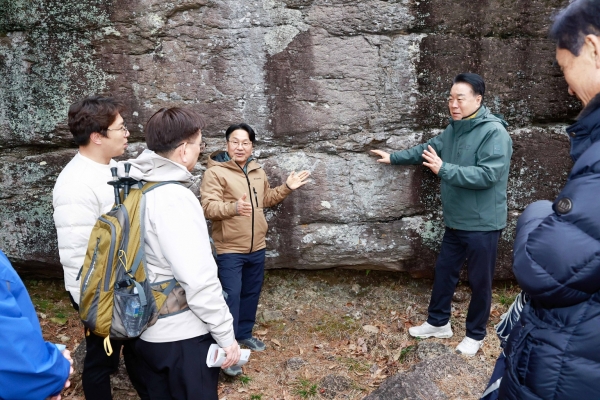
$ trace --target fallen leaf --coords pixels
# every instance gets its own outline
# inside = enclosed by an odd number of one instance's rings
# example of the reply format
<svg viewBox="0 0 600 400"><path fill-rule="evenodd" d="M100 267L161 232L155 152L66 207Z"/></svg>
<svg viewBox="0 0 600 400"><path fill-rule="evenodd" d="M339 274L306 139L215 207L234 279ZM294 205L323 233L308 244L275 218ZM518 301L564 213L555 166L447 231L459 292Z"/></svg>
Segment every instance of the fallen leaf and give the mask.
<svg viewBox="0 0 600 400"><path fill-rule="evenodd" d="M64 318L52 317L54 318L50 318L50 321L59 325L65 325L68 319Z"/></svg>
<svg viewBox="0 0 600 400"><path fill-rule="evenodd" d="M382 373L383 369L377 369L373 374L372 372L372 377L376 378Z"/></svg>
<svg viewBox="0 0 600 400"><path fill-rule="evenodd" d="M240 393L247 393L247 390L244 388L239 388L238 391Z"/></svg>
<svg viewBox="0 0 600 400"><path fill-rule="evenodd" d="M267 334L268 332L268 331L266 328L265 330L255 331L256 335L263 336Z"/></svg>
<svg viewBox="0 0 600 400"><path fill-rule="evenodd" d="M337 365L333 365L329 366L329 368L330 370L335 368L336 366Z"/></svg>
<svg viewBox="0 0 600 400"><path fill-rule="evenodd" d="M365 325L361 328L363 328L363 330L369 333L377 334L380 331L378 327L371 325Z"/></svg>
<svg viewBox="0 0 600 400"><path fill-rule="evenodd" d="M299 354L302 355L303 354L303 350L300 346L299 348Z"/></svg>
<svg viewBox="0 0 600 400"><path fill-rule="evenodd" d="M281 346L281 344L278 340L274 339L271 339L271 343L272 342L278 346Z"/></svg>

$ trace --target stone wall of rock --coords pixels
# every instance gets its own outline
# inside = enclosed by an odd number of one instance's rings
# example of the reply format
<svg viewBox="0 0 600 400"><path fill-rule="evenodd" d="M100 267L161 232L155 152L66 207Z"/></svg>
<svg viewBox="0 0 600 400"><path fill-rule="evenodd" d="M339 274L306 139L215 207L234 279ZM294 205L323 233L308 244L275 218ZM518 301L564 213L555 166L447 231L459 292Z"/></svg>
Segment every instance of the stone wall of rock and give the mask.
<svg viewBox="0 0 600 400"><path fill-rule="evenodd" d="M497 278L511 278L511 244L516 217L530 201L554 198L569 170L568 141L563 129L577 114L581 106L567 95L567 87L554 61L554 45L546 38L551 16L568 0L490 0L486 2L429 0L174 0L167 2L155 0L0 0L0 247L23 272L59 277L61 273L52 218L51 191L58 173L76 151L66 127L66 111L70 103L90 93L110 93L124 100L129 108L124 117L132 133L127 157L135 156L143 147L144 122L160 107L183 106L199 111L208 122L203 134L209 146L195 169L200 176L210 152L224 147L223 130L231 123L244 121L256 127L259 141L255 152L274 185L281 184L290 170L309 169L313 181L269 212L268 268L319 268L344 267L406 271L422 276L430 276L442 229L437 178L422 167L391 167L377 164L367 151L376 148L391 151L406 148L437 134L447 124L446 98L452 76L467 70L481 74L487 81L486 105L507 118L514 143L509 201L511 219L503 235Z"/></svg>

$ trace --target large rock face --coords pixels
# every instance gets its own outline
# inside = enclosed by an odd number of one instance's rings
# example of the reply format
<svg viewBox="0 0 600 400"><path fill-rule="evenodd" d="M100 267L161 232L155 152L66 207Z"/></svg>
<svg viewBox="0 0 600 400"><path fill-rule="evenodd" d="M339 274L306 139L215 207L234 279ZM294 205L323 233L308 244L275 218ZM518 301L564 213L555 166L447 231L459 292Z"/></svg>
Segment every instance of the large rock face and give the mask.
<svg viewBox="0 0 600 400"><path fill-rule="evenodd" d="M510 221L502 240L497 278L510 278L511 248L515 219L530 201L555 198L571 166L564 128L576 115L581 106L567 95L567 86L554 62L554 46L546 37L551 15L568 0L531 0L525 1L359 0L127 0L0 0L0 246L23 272L61 276L52 218L51 191L57 175L75 152L66 124L66 111L70 103L93 92L111 93L127 102L125 117L135 143L126 156L135 156L143 146L143 125L160 107L183 106L199 111L208 122L203 134L209 146L205 154L224 147L223 130L231 123L244 121L256 127L259 141L255 152L274 185L281 184L291 170L310 169L312 181L269 212L268 268L316 268L345 267L407 271L424 277L431 274L443 227L441 222L438 178L422 167L395 167L380 165L368 153L369 149L401 150L429 138L447 124L446 98L452 76L465 70L480 73L487 81L486 105L507 118L514 146L509 192ZM196 172L201 175L207 156L201 157Z"/></svg>

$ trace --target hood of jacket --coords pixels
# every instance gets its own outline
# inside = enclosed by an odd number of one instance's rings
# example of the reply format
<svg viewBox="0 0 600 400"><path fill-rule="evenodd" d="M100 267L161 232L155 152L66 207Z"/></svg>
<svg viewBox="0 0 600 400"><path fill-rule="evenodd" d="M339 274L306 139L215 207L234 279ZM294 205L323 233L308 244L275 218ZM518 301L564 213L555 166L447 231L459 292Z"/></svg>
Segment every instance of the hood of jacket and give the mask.
<svg viewBox="0 0 600 400"><path fill-rule="evenodd" d="M492 114L490 110L486 106L482 105L474 118L468 119L456 120L450 119L449 124L453 129L456 134L467 133L471 131L476 127L484 123L491 122L496 122L502 124L505 129L509 124L499 115Z"/></svg>
<svg viewBox="0 0 600 400"><path fill-rule="evenodd" d="M191 186L194 182L194 177L184 166L159 155L153 151L146 149L135 159L131 159L127 161L120 161L118 164L118 175L122 177L125 176L124 164L127 162L131 164L129 176L137 180L142 180L148 182L178 181L187 187Z"/></svg>
<svg viewBox="0 0 600 400"><path fill-rule="evenodd" d="M231 159L225 151L217 151L212 153L209 157L208 164L208 168L216 167L217 166L233 170L237 172L243 171L243 168L238 165L235 161ZM246 163L246 174L253 170L261 168L259 164L254 160L251 156Z"/></svg>
<svg viewBox="0 0 600 400"><path fill-rule="evenodd" d="M567 132L570 136L571 144L570 154L573 161L577 161L582 154L594 143L600 140L600 94L597 94L581 112L578 118L577 122L567 127Z"/></svg>

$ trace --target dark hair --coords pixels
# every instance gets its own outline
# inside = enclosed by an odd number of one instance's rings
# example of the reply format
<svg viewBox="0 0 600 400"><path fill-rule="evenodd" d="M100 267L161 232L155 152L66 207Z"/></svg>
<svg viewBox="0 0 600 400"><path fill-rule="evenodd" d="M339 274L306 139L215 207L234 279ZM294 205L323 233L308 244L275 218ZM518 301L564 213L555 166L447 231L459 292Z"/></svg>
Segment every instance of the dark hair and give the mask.
<svg viewBox="0 0 600 400"><path fill-rule="evenodd" d="M177 107L171 108L162 108L158 111L148 120L145 130L145 137L148 149L160 154L167 154L176 148L182 142L188 139L197 137L200 130L204 128L204 122L200 115L191 110Z"/></svg>
<svg viewBox="0 0 600 400"><path fill-rule="evenodd" d="M453 85L459 83L466 83L470 85L475 95L481 95L483 99L485 92L485 84L483 79L480 75L473 73L461 73L456 76L453 80Z"/></svg>
<svg viewBox="0 0 600 400"><path fill-rule="evenodd" d="M104 97L99 95L95 95L86 98L75 103L70 106L68 112L68 125L75 142L79 146L85 146L89 143L91 134L95 132L107 137L107 128L115 121L117 114L121 113L124 109L123 103L111 97Z"/></svg>
<svg viewBox="0 0 600 400"><path fill-rule="evenodd" d="M550 30L550 38L556 42L558 48L566 49L570 51L574 56L578 56L585 41L585 36L589 34L600 35L600 1L596 0L576 0L564 9L559 12L554 18L554 22Z"/></svg>
<svg viewBox="0 0 600 400"><path fill-rule="evenodd" d="M245 123L240 123L238 124L230 125L227 129L225 133L226 140L228 141L230 136L233 131L241 129L247 132L249 136L250 141L253 143L255 142L256 138L255 132L252 127Z"/></svg>

